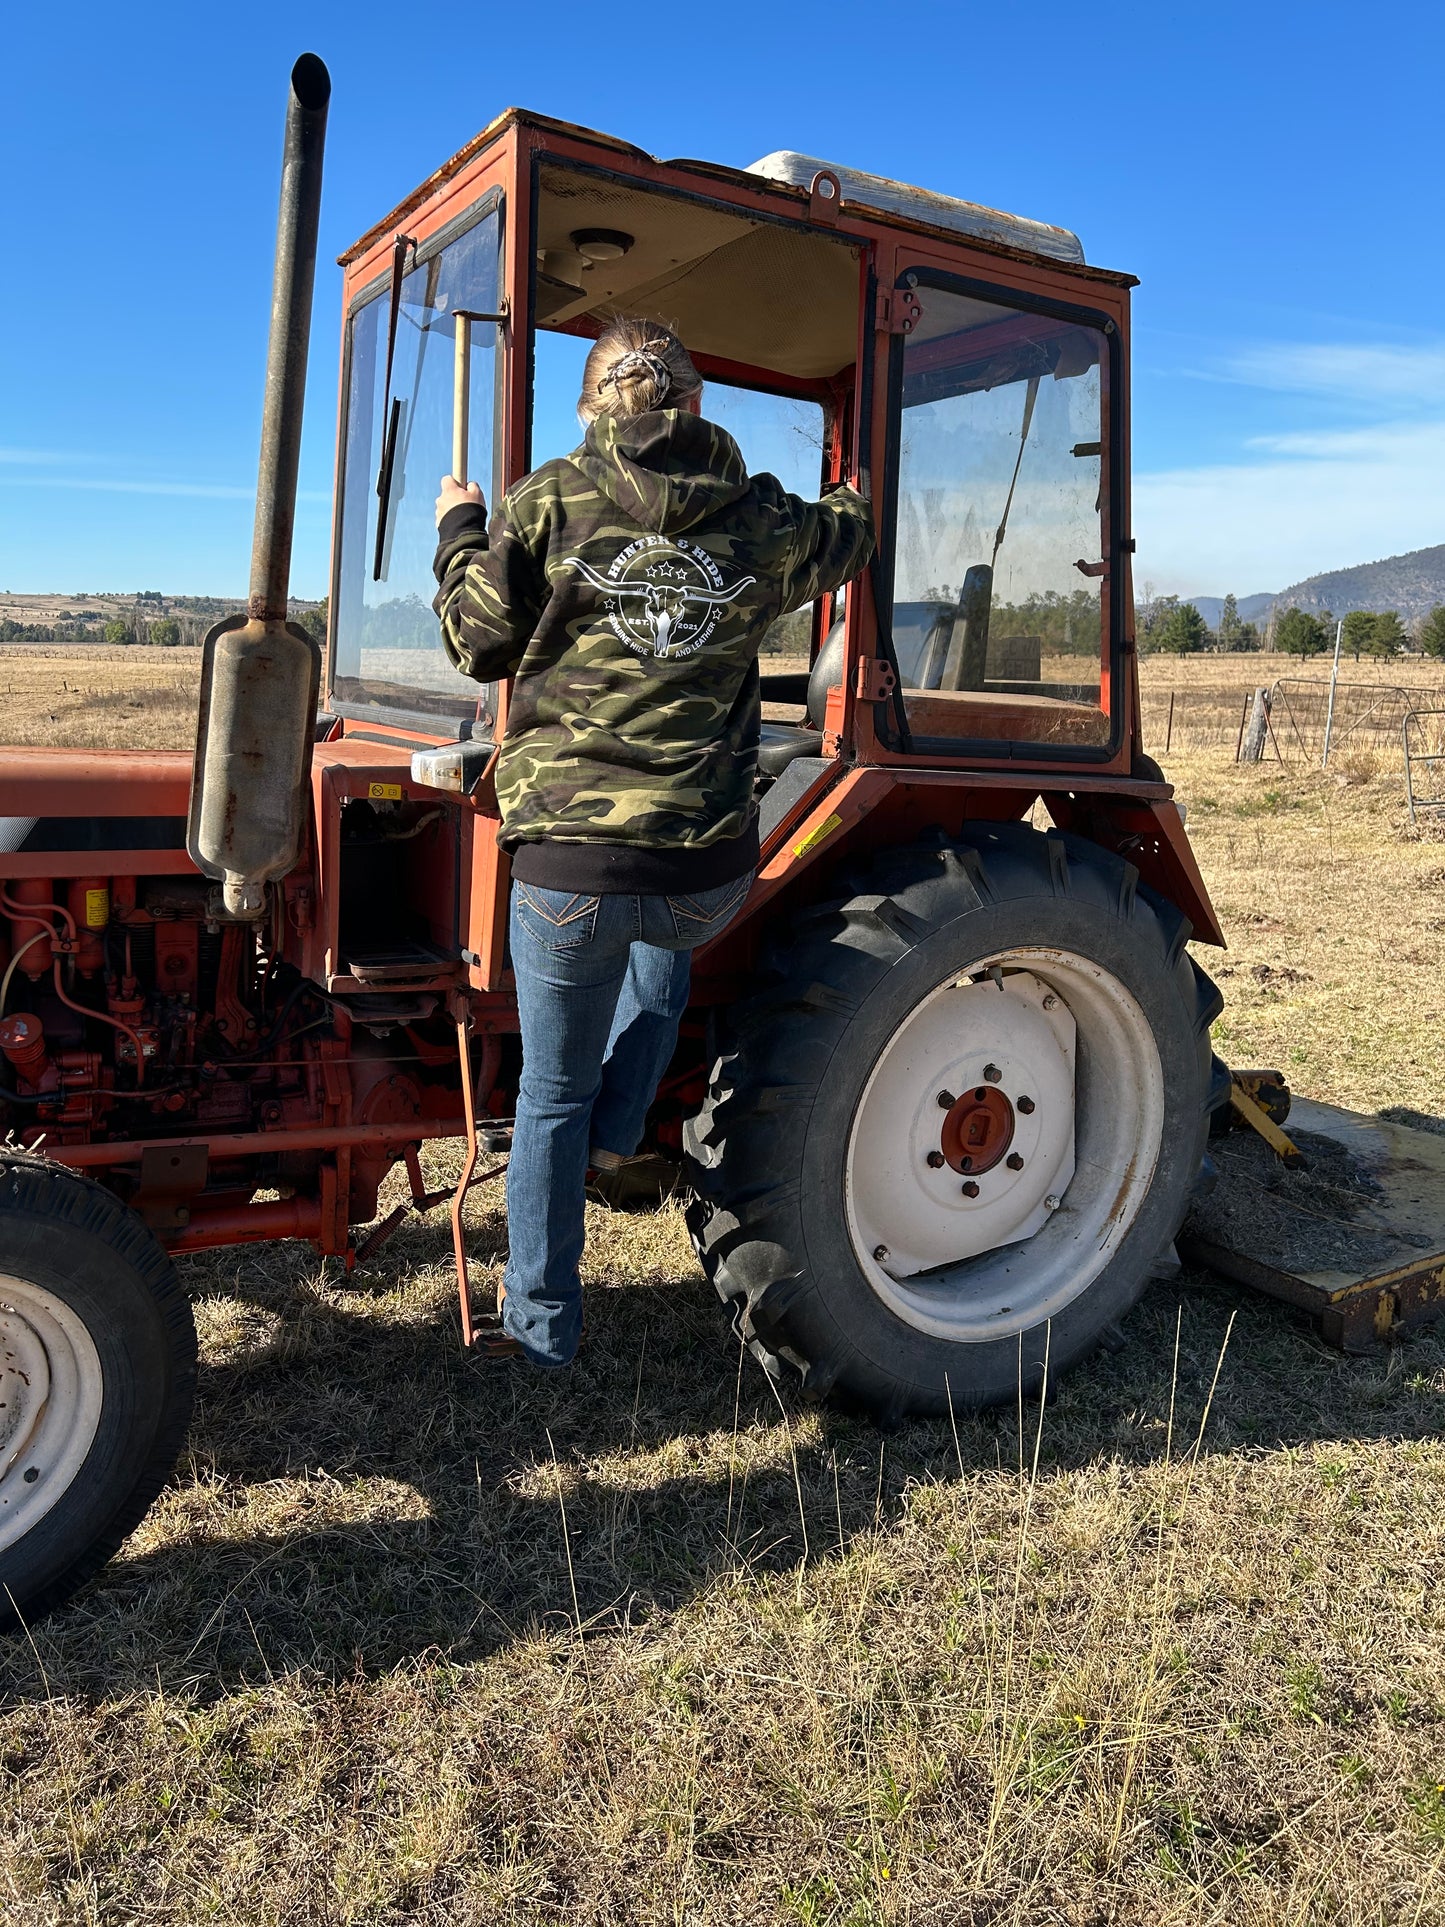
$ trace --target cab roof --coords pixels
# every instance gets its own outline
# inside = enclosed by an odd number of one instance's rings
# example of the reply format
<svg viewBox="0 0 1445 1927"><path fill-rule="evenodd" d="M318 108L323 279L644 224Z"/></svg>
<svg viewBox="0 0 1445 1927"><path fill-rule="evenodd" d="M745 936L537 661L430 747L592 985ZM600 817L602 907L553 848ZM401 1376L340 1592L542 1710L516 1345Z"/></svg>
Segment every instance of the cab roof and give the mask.
<svg viewBox="0 0 1445 1927"><path fill-rule="evenodd" d="M1069 230L786 150L778 150L744 168L685 158L663 161L630 143L593 129L513 106L503 112L338 258L344 267L358 258L507 130L518 125L567 136L627 156L644 164L754 187L760 180L805 200L814 177L822 170L835 175L840 185L841 207L896 223L960 234L990 247L1080 266L1086 263L1080 239ZM1129 284L1134 277L1108 274L1108 278Z"/></svg>

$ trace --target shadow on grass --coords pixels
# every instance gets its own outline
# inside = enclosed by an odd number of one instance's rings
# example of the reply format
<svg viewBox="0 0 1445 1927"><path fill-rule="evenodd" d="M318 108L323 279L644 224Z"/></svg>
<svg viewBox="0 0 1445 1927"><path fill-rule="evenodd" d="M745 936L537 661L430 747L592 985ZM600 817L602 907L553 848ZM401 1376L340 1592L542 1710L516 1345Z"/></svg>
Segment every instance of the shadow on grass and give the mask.
<svg viewBox="0 0 1445 1927"><path fill-rule="evenodd" d="M605 1281L589 1290L583 1354L564 1375L482 1363L459 1352L455 1312L439 1316L435 1294L412 1319L363 1294L318 1294L310 1254L280 1246L240 1285L267 1323L262 1344L203 1370L191 1450L162 1506L163 1547L118 1559L79 1599L4 1654L12 1695L63 1691L99 1699L160 1688L220 1695L287 1671L340 1682L424 1658L467 1664L546 1630L602 1637L670 1615L706 1589L792 1572L892 1523L917 1483L1015 1476L1032 1450L1039 1412L1009 1410L910 1424L884 1438L870 1425L780 1399L731 1337L714 1293L675 1253L653 1282ZM1285 1309L1194 1273L1151 1291L1127 1322L1124 1347L1075 1369L1050 1398L1040 1446L1040 1476L1161 1457L1172 1389L1177 1448L1197 1431L1232 1314L1234 1323L1208 1422L1207 1452L1243 1454L1324 1439L1426 1438L1445 1430L1445 1339L1437 1332L1362 1360L1334 1354ZM393 1290L445 1257L445 1228L412 1224L392 1242L375 1278Z"/></svg>

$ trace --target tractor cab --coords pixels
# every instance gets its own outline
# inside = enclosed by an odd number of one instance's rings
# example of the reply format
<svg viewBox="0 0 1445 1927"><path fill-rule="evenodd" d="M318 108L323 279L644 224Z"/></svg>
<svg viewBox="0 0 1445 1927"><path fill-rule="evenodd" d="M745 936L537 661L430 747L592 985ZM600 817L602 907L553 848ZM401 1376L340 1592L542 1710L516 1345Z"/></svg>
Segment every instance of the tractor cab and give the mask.
<svg viewBox="0 0 1445 1927"><path fill-rule="evenodd" d="M880 533L879 564L851 596L828 599L776 625L763 650L763 785L800 763L786 787L798 797L839 758L898 766L1128 770L1125 346L1129 277L1090 268L1069 232L782 151L741 170L688 160L665 163L603 135L517 111L506 113L345 254L345 328L327 704L346 734L394 730L431 740L490 741L505 715L505 691L472 683L448 661L431 608L437 479L463 461L492 504L529 469L576 446L581 368L591 341L618 311L658 316L678 331L707 382L703 412L734 434L748 463L806 497L845 477L871 494Z"/></svg>

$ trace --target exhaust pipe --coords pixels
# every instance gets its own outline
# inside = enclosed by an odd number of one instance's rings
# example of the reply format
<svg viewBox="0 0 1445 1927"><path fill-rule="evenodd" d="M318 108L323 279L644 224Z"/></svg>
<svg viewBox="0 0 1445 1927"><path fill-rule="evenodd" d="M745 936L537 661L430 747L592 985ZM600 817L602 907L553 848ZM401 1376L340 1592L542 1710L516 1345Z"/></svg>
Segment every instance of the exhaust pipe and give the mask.
<svg viewBox="0 0 1445 1927"><path fill-rule="evenodd" d="M222 882L225 908L232 917L256 919L265 911L266 883L293 868L301 851L322 655L314 638L286 620L311 309L315 274L324 140L331 83L324 62L307 52L292 67L287 115L247 615L225 618L205 638L188 830L188 851L201 872Z"/></svg>

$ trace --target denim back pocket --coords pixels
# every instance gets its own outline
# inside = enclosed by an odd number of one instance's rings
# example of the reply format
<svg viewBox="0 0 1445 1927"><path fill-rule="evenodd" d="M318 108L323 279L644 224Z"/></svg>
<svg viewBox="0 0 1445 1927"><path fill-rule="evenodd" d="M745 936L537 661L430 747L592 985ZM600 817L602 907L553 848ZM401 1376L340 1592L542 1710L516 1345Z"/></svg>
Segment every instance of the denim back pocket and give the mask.
<svg viewBox="0 0 1445 1927"><path fill-rule="evenodd" d="M713 889L690 894L668 895L667 902L678 937L693 948L700 947L722 932L741 908L750 891L755 873L750 870L746 875Z"/></svg>
<svg viewBox="0 0 1445 1927"><path fill-rule="evenodd" d="M514 882L514 915L522 929L535 941L551 950L569 948L592 941L600 904L600 896L544 888L526 883Z"/></svg>

